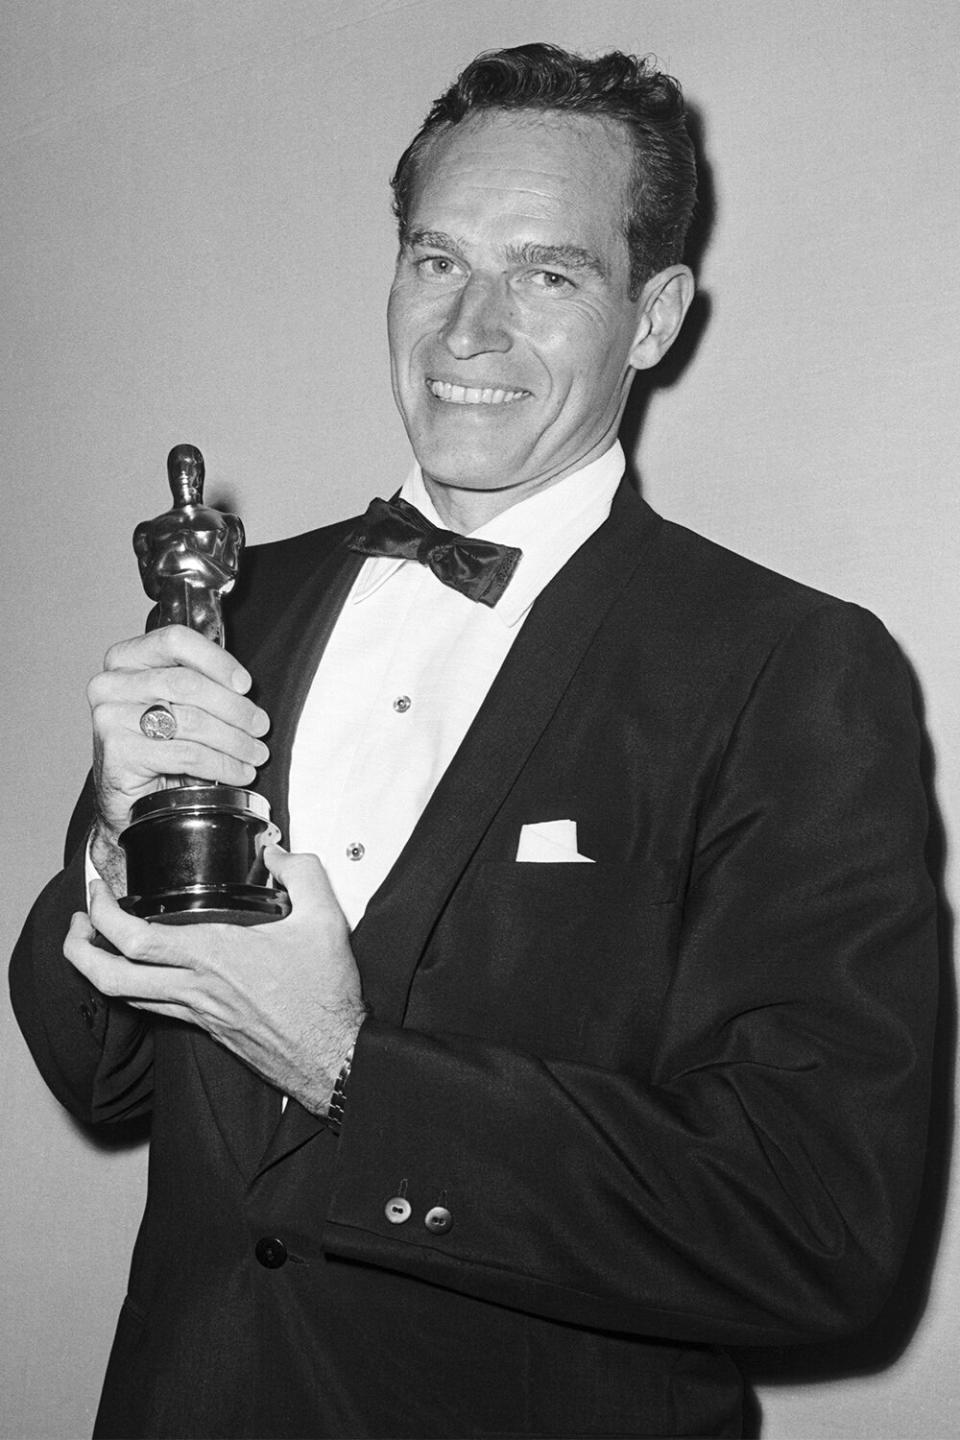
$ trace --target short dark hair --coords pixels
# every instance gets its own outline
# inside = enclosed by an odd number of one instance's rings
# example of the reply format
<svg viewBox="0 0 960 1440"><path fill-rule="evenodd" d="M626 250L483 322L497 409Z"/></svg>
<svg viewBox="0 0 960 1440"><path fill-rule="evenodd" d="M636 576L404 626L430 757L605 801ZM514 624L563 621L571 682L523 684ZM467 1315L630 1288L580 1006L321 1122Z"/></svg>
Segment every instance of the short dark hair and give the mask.
<svg viewBox="0 0 960 1440"><path fill-rule="evenodd" d="M467 66L453 85L435 100L419 132L401 156L391 180L395 211L403 238L419 161L433 136L484 110L554 111L593 115L622 123L633 145L633 184L624 224L630 259L630 287L634 298L652 275L681 259L695 204L697 177L695 153L686 125L686 108L678 81L657 70L653 61L615 51L590 59L549 44L539 43L482 53Z"/></svg>

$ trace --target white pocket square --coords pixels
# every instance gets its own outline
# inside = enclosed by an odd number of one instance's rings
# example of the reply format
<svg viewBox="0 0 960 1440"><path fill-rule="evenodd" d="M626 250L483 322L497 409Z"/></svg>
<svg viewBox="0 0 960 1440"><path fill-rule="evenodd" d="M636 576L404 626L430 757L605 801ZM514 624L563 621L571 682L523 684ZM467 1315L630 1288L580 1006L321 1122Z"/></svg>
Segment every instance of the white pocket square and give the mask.
<svg viewBox="0 0 960 1440"><path fill-rule="evenodd" d="M595 863L592 859L579 853L577 847L577 828L575 820L558 820L522 825L516 857L517 862L548 862Z"/></svg>

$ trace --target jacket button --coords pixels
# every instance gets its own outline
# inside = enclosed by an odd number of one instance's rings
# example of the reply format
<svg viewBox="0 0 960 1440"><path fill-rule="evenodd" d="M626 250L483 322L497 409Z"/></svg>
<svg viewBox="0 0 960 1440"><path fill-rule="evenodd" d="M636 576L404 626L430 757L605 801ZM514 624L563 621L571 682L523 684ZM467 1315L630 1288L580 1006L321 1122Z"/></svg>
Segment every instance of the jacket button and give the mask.
<svg viewBox="0 0 960 1440"><path fill-rule="evenodd" d="M274 1237L262 1237L255 1246L255 1255L259 1263L267 1269L277 1269L283 1266L288 1257L287 1247L281 1239Z"/></svg>
<svg viewBox="0 0 960 1440"><path fill-rule="evenodd" d="M385 1204L384 1211L387 1220L392 1224L398 1225L405 1223L411 1215L411 1204L404 1196L394 1196Z"/></svg>
<svg viewBox="0 0 960 1440"><path fill-rule="evenodd" d="M424 1221L426 1228L434 1234L443 1234L450 1230L453 1222L451 1212L444 1206L434 1206L426 1214Z"/></svg>

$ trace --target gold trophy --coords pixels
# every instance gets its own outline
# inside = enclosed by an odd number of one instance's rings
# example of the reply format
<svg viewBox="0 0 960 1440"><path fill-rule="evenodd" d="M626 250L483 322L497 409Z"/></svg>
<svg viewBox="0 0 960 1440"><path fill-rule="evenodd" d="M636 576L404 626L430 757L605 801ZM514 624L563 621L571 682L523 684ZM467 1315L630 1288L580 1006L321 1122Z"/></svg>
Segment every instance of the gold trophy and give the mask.
<svg viewBox="0 0 960 1440"><path fill-rule="evenodd" d="M261 855L265 846L279 839L279 831L270 819L269 801L253 790L169 775L157 791L136 801L120 841L126 856L128 894L120 903L127 911L145 919L171 923L225 922L248 925L281 919L291 908L286 890L274 887ZM145 591L156 603L148 618L147 631L174 623L185 625L224 645L222 599L234 586L244 542L241 518L203 505L204 458L195 446L175 446L166 461L174 508L136 527L133 542ZM166 706L149 707L140 721L145 733L161 740L172 737L177 722Z"/></svg>

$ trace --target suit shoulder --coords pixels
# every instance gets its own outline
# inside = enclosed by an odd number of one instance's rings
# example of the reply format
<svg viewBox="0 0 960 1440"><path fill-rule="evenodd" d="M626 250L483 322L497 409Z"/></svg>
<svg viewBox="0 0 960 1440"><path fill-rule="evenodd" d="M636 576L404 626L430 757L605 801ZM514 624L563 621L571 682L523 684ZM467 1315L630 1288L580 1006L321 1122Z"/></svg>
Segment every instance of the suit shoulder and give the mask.
<svg viewBox="0 0 960 1440"><path fill-rule="evenodd" d="M875 616L858 605L769 568L679 524L657 516L658 523L651 538L650 564L659 583L665 583L673 604L682 606L684 612L705 613L722 621L726 616L742 624L751 619L762 627L780 630L821 609L845 616L854 624L881 625Z"/></svg>
<svg viewBox="0 0 960 1440"><path fill-rule="evenodd" d="M657 516L647 545L641 581L644 617L656 616L655 630L702 672L744 666L748 671L760 666L784 644L796 642L801 650L822 648L823 657L861 650L899 669L900 651L880 620L869 610L768 568L678 524Z"/></svg>

